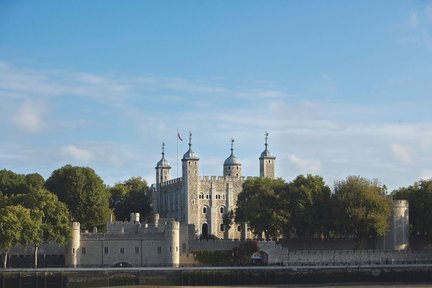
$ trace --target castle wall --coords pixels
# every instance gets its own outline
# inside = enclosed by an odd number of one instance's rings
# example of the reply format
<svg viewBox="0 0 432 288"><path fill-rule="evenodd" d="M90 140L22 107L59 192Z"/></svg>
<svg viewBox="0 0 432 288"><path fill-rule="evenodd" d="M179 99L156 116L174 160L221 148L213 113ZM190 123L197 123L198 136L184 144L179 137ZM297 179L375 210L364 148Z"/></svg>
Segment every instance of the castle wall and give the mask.
<svg viewBox="0 0 432 288"><path fill-rule="evenodd" d="M66 265L74 267L101 267L124 266L132 266L136 267L145 266L167 266L174 267L179 265L179 244L180 238L179 227L179 223L173 220L168 221L161 219L157 225L153 224L152 225L142 224L138 222L123 222L107 223L107 233L90 233L86 232L77 234L79 230L79 223L74 223L73 237L68 248L69 254L66 258Z"/></svg>

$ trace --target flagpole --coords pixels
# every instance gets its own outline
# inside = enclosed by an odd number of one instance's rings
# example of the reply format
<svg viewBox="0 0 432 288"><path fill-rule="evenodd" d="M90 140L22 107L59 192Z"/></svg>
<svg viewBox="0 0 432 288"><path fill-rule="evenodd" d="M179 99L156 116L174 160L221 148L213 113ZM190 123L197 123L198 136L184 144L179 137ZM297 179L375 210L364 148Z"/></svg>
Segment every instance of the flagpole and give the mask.
<svg viewBox="0 0 432 288"><path fill-rule="evenodd" d="M177 172L176 178L178 178L178 148L179 136L178 138L179 133L177 129L177 136L176 134L177 144L177 164L176 162L177 166L177 169L176 174Z"/></svg>

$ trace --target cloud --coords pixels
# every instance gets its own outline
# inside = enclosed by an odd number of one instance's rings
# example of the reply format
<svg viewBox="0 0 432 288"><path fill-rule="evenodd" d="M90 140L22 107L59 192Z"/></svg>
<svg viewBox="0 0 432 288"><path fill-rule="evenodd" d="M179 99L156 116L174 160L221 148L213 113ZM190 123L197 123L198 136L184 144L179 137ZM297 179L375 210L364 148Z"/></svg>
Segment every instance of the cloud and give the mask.
<svg viewBox="0 0 432 288"><path fill-rule="evenodd" d="M312 174L317 174L320 172L321 168L321 163L319 160L315 159L303 159L293 154L289 156L289 161L293 164L297 166L298 170L302 173L307 174L305 173Z"/></svg>
<svg viewBox="0 0 432 288"><path fill-rule="evenodd" d="M13 116L12 119L16 126L26 132L33 133L40 132L44 127L43 119L42 118L44 110L44 105L41 103L30 101L25 101L20 105L18 109Z"/></svg>
<svg viewBox="0 0 432 288"><path fill-rule="evenodd" d="M399 144L393 144L391 146L390 145L391 151L394 157L399 161L406 164L411 164L412 162L412 154L409 148L405 146L403 146Z"/></svg>
<svg viewBox="0 0 432 288"><path fill-rule="evenodd" d="M69 158L70 158L75 161L86 163L90 162L94 157L94 154L88 150L76 147L75 145L69 145L65 146L60 149L62 156Z"/></svg>

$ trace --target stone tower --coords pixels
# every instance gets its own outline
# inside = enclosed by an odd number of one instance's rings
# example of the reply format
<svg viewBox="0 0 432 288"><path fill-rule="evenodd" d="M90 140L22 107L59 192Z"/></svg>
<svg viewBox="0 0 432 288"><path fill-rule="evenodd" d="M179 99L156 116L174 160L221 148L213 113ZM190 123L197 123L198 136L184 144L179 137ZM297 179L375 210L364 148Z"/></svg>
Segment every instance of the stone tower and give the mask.
<svg viewBox="0 0 432 288"><path fill-rule="evenodd" d="M165 233L167 234L167 238L166 236L165 241L167 251L166 256L166 262L168 266L174 267L178 267L180 263L179 259L180 251L180 227L179 222L175 221L172 219L166 223Z"/></svg>
<svg viewBox="0 0 432 288"><path fill-rule="evenodd" d="M188 223L197 223L198 219L198 208L195 204L198 198L199 188L199 158L197 154L192 151L192 134L190 131L189 136L189 150L183 155L182 162L182 175L183 195L181 195L182 201L185 205L183 206L185 209L181 218Z"/></svg>
<svg viewBox="0 0 432 288"><path fill-rule="evenodd" d="M162 158L157 164L155 168L156 170L156 185L158 190L160 186L160 183L167 181L171 179L170 172L171 167L167 160L165 159L164 155L164 151L165 143L162 143Z"/></svg>
<svg viewBox="0 0 432 288"><path fill-rule="evenodd" d="M234 177L238 178L242 176L242 167L240 161L234 156L233 151L234 139L231 139L231 153L229 157L224 161L223 176L226 177Z"/></svg>
<svg viewBox="0 0 432 288"><path fill-rule="evenodd" d="M67 267L72 267L76 268L80 262L80 254L81 256L80 245L81 238L80 231L80 223L78 222L73 222L72 225L72 236L70 241L66 249L67 253L65 255L65 263Z"/></svg>
<svg viewBox="0 0 432 288"><path fill-rule="evenodd" d="M268 132L266 132L265 135L265 149L261 154L260 159L259 157L260 163L260 177L276 178L275 177L275 161L276 157L271 154L267 147L268 145L267 140L268 142Z"/></svg>

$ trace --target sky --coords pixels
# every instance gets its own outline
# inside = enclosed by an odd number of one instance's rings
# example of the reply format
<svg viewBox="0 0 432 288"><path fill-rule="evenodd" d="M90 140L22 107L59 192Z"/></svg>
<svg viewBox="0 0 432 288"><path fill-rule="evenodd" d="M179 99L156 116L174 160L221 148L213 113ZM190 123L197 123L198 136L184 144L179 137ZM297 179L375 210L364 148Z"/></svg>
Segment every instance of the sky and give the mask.
<svg viewBox="0 0 432 288"><path fill-rule="evenodd" d="M166 143L165 155L172 167L171 177L177 177L177 144L180 158L187 151L188 133L192 131L193 150L200 156L200 175L223 175L223 161L230 155L230 138L234 139L234 154L241 160L244 176L259 176L259 157L264 148L264 131L269 133L269 149L276 157L276 174L288 182L300 174L321 175L329 186L351 175L377 179L391 191L432 176L432 1L419 0L393 1L190 1L72 1L0 0L0 168L26 174L37 172L46 178L55 170L67 164L92 167L108 186L138 176L155 183L155 164L160 160L162 142ZM177 142L177 130L184 140Z"/></svg>

